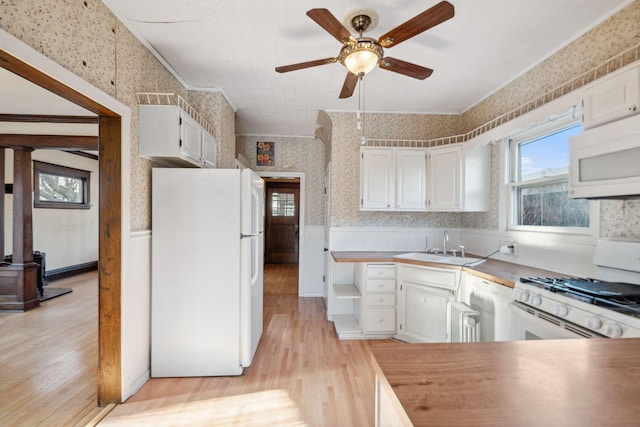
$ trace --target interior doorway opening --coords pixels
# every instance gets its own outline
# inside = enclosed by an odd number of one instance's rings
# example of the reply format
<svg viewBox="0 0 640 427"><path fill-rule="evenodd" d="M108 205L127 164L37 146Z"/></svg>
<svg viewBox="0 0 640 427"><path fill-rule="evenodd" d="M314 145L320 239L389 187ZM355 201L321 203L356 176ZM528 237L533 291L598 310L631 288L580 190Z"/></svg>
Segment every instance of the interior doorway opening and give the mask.
<svg viewBox="0 0 640 427"><path fill-rule="evenodd" d="M266 274L275 286L269 285L270 292L274 292L279 294L298 295L299 281L298 283L300 252L300 178L294 177L265 177L265 252L265 272L277 272L277 274Z"/></svg>

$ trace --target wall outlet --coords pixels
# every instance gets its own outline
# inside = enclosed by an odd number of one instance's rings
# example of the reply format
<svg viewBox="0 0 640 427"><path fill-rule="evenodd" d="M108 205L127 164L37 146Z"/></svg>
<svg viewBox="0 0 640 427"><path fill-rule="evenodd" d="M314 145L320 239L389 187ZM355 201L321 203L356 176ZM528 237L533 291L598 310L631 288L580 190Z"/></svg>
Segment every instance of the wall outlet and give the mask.
<svg viewBox="0 0 640 427"><path fill-rule="evenodd" d="M518 254L518 246L517 242L512 242L504 241L500 243L500 252L504 254L515 256L519 255Z"/></svg>

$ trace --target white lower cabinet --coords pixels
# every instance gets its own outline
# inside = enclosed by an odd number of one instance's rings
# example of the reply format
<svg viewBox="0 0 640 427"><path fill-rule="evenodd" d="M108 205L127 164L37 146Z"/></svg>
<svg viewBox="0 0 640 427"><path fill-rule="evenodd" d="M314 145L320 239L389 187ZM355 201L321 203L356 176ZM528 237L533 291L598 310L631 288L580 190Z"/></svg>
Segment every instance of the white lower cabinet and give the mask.
<svg viewBox="0 0 640 427"><path fill-rule="evenodd" d="M398 325L398 338L411 342L447 342L446 322L447 318L447 303L456 300L456 290L460 274L459 270L445 269L399 264L397 273L399 286Z"/></svg>
<svg viewBox="0 0 640 427"><path fill-rule="evenodd" d="M366 338L381 338L393 336L396 332L396 269L394 263L360 263L355 266L354 277L354 283L363 298L354 301L354 315Z"/></svg>

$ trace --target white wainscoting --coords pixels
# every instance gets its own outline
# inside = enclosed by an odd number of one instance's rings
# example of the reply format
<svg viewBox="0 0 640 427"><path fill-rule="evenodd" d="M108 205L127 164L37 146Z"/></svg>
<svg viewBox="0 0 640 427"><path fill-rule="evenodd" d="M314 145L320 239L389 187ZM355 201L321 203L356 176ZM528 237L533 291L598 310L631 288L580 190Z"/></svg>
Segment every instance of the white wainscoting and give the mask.
<svg viewBox="0 0 640 427"><path fill-rule="evenodd" d="M324 294L324 284L323 280L324 270L324 226L306 226L304 232L304 244L300 267L301 271L300 277L299 292L299 297L322 297Z"/></svg>
<svg viewBox="0 0 640 427"><path fill-rule="evenodd" d="M486 230L464 229L462 233L462 237L469 252L482 256L487 255L499 249L501 243L515 241L518 246L518 252L516 256L497 253L490 258L553 271L557 273L585 277L594 277L596 272L593 260L596 240L591 237L561 234L526 232L512 232L500 234L492 230Z"/></svg>
<svg viewBox="0 0 640 427"><path fill-rule="evenodd" d="M150 347L151 263L151 231L131 232L129 243L130 251L130 260L136 260L128 263L128 276L122 289L122 380L123 400L132 395L150 378Z"/></svg>
<svg viewBox="0 0 640 427"><path fill-rule="evenodd" d="M422 251L426 250L427 238L429 248L438 248L442 251L444 240L444 231L446 230L449 236L448 249L457 249L460 244L460 230L453 228L383 228L361 227L331 227L330 232L330 250L335 251Z"/></svg>

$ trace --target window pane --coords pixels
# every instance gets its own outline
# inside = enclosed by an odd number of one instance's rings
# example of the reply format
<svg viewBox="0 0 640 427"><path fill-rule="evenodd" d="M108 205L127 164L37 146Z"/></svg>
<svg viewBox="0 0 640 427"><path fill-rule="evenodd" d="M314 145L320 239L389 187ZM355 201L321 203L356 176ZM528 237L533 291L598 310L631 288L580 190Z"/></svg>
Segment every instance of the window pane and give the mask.
<svg viewBox="0 0 640 427"><path fill-rule="evenodd" d="M579 124L560 131L523 143L519 144L518 169L519 172L518 181L525 181L568 174L569 156L569 137L581 133L581 125Z"/></svg>
<svg viewBox="0 0 640 427"><path fill-rule="evenodd" d="M548 226L563 227L589 227L589 212L590 208L588 200L582 199L569 199L568 194L568 181L559 183L549 184L527 187L522 187L517 189L520 208L518 218L518 225Z"/></svg>
<svg viewBox="0 0 640 427"><path fill-rule="evenodd" d="M272 216L295 216L295 193L278 193L274 192L272 195Z"/></svg>
<svg viewBox="0 0 640 427"><path fill-rule="evenodd" d="M83 180L78 178L73 178L43 173L39 173L39 201L52 202L79 203L83 203Z"/></svg>

